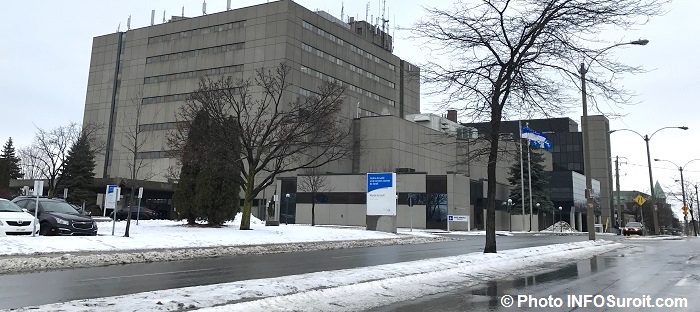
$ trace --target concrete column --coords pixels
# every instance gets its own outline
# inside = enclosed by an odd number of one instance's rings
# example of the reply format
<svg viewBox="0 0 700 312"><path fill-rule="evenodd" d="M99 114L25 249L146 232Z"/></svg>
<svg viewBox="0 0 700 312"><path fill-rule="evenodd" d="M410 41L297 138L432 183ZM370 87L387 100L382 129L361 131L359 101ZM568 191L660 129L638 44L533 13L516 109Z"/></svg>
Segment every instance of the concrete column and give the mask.
<svg viewBox="0 0 700 312"><path fill-rule="evenodd" d="M582 221L582 213L577 213L577 229L578 231L582 231L583 230Z"/></svg>

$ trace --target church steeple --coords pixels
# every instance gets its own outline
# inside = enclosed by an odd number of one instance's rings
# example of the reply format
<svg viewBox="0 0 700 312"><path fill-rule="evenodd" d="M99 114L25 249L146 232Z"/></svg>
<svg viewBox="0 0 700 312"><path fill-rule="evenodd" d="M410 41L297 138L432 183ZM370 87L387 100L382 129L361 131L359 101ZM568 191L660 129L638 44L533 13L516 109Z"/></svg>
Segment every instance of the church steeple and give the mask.
<svg viewBox="0 0 700 312"><path fill-rule="evenodd" d="M666 199L666 197L665 193L660 184L657 180L654 189L653 194L656 199Z"/></svg>

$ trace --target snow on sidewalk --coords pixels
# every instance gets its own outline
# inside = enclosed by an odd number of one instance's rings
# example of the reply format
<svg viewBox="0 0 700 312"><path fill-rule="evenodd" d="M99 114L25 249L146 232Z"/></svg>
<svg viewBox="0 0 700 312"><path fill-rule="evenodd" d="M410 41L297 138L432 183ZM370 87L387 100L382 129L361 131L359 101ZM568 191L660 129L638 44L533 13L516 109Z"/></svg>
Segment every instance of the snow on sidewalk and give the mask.
<svg viewBox="0 0 700 312"><path fill-rule="evenodd" d="M252 254L264 254L310 250L321 250L404 244L416 244L450 240L450 238L441 237L426 233L419 235L395 234L365 230L360 227L346 227L295 225L285 225L266 227L262 221L251 217L251 231L242 231L238 229L240 220L240 213L235 220L221 228L188 227L182 222L159 220L141 221L139 225L132 224L129 237L123 237L125 222L117 223L116 236L111 236L111 223L99 223L99 236L86 237L0 237L0 244L4 247L0 251L0 274L71 268L78 268L133 263L172 261Z"/></svg>
<svg viewBox="0 0 700 312"><path fill-rule="evenodd" d="M535 271L549 263L566 263L616 249L621 244L602 241L578 242L502 251L496 254L473 253L464 255L343 270L320 272L280 277L148 292L129 295L75 301L24 308L17 311L169 311L187 309L203 309L207 311L353 311L362 310L478 284L491 279L503 278L515 274Z"/></svg>
<svg viewBox="0 0 700 312"><path fill-rule="evenodd" d="M395 234L364 230L359 228L332 228L320 226L316 227L301 225L283 225L266 227L263 221L251 217L251 231L240 231L240 212L235 219L220 228L192 227L186 226L184 221L156 220L140 221L138 226L133 219L130 231L130 237L123 237L126 221L116 222L115 236L112 236L112 222L98 222L98 236L30 237L9 236L0 238L0 256L75 252L114 251L213 247L308 242L385 239L397 238Z"/></svg>

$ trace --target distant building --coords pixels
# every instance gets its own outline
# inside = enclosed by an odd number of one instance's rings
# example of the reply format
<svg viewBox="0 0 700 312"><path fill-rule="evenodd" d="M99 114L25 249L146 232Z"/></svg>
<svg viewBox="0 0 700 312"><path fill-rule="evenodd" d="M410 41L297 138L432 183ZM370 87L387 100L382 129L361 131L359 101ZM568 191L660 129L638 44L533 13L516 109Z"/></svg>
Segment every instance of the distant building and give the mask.
<svg viewBox="0 0 700 312"><path fill-rule="evenodd" d="M584 148L582 132L578 130L578 124L570 118L552 118L545 119L521 120L522 126L528 125L532 129L545 133L552 142L552 169L549 188L555 207L562 206L563 220L569 222L580 230L586 230L586 209L584 163L583 154ZM613 211L611 153L609 135L609 124L607 118L603 116L589 116L591 151L591 167L596 217L596 223L603 223L613 224L614 215ZM503 121L500 130L502 134L517 140L519 136L518 121ZM490 133L488 123L462 123L465 127L477 129L480 136L486 136Z"/></svg>

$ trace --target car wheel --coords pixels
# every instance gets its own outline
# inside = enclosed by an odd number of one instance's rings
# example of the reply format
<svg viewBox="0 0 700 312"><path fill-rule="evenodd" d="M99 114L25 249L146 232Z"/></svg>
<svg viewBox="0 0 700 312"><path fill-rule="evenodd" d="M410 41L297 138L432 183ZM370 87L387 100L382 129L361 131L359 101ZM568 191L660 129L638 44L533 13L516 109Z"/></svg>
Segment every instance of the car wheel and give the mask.
<svg viewBox="0 0 700 312"><path fill-rule="evenodd" d="M50 236L52 235L51 230L51 225L47 222L43 222L40 224L40 228L39 235L44 236Z"/></svg>

